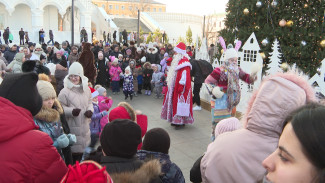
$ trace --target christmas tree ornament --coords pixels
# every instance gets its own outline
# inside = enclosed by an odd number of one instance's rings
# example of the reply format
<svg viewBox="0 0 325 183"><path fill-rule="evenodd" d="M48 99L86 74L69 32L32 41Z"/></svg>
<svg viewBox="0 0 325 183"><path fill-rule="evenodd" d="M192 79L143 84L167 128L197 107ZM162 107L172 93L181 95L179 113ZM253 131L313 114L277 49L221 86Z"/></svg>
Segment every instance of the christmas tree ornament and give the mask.
<svg viewBox="0 0 325 183"><path fill-rule="evenodd" d="M260 54L263 60L264 58L265 60L266 56L264 52L262 52L260 53Z"/></svg>
<svg viewBox="0 0 325 183"><path fill-rule="evenodd" d="M301 45L304 46L308 45L307 44L306 41L302 40L304 41L301 41Z"/></svg>
<svg viewBox="0 0 325 183"><path fill-rule="evenodd" d="M282 27L284 27L286 24L287 23L286 20L283 19L279 21L279 25Z"/></svg>
<svg viewBox="0 0 325 183"><path fill-rule="evenodd" d="M262 44L263 46L267 46L269 42L267 38L263 40L262 39Z"/></svg>
<svg viewBox="0 0 325 183"><path fill-rule="evenodd" d="M258 8L260 8L262 6L262 2L261 1L257 1L256 6Z"/></svg>
<svg viewBox="0 0 325 183"><path fill-rule="evenodd" d="M221 50L221 56L224 52L224 49Z"/></svg>
<svg viewBox="0 0 325 183"><path fill-rule="evenodd" d="M248 15L249 13L249 11L246 7L243 11L244 15Z"/></svg>
<svg viewBox="0 0 325 183"><path fill-rule="evenodd" d="M286 22L286 26L291 27L292 27L293 23L293 22L294 21L290 20Z"/></svg>
<svg viewBox="0 0 325 183"><path fill-rule="evenodd" d="M304 4L304 8L307 8L308 6L308 4Z"/></svg>
<svg viewBox="0 0 325 183"><path fill-rule="evenodd" d="M317 74L320 75L321 73L321 68L318 68L317 70Z"/></svg>
<svg viewBox="0 0 325 183"><path fill-rule="evenodd" d="M261 28L259 26L255 26L255 29L258 30Z"/></svg>
<svg viewBox="0 0 325 183"><path fill-rule="evenodd" d="M273 0L271 4L271 5L273 8L277 7L278 3L276 0Z"/></svg>
<svg viewBox="0 0 325 183"><path fill-rule="evenodd" d="M325 48L325 39L324 39L320 42L320 46L323 48Z"/></svg>

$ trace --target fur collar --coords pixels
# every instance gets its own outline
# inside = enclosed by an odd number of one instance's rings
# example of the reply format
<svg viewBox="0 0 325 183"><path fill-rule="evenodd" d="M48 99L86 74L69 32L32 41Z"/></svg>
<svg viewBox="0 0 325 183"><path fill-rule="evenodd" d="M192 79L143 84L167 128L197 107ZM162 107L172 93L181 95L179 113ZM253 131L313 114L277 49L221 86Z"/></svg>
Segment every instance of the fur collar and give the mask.
<svg viewBox="0 0 325 183"><path fill-rule="evenodd" d="M158 51L159 50L155 47L150 47L155 50L151 51L150 52L150 48L147 48L147 53L152 54L156 54Z"/></svg>
<svg viewBox="0 0 325 183"><path fill-rule="evenodd" d="M55 99L53 106L55 108L46 108L42 107L40 111L35 117L36 119L47 122L58 122L60 118L60 114L64 113L62 108L61 105L57 99Z"/></svg>
<svg viewBox="0 0 325 183"><path fill-rule="evenodd" d="M158 160L152 160L143 164L139 169L134 172L126 172L114 174L111 174L111 176L114 181L114 183L149 183L156 178L157 178L160 176L161 172L161 166Z"/></svg>

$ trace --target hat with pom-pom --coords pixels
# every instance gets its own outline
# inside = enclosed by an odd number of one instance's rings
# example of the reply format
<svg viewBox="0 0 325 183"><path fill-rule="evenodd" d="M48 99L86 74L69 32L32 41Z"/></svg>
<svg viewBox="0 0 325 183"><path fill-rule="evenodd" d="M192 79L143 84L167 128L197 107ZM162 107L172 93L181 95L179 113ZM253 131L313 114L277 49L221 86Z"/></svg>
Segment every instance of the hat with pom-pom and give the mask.
<svg viewBox="0 0 325 183"><path fill-rule="evenodd" d="M41 96L43 101L53 98L56 98L56 92L53 86L49 81L49 77L45 74L39 74L39 79L37 83L37 87L38 91Z"/></svg>
<svg viewBox="0 0 325 183"><path fill-rule="evenodd" d="M99 94L99 92L93 88L91 87L89 87L91 92L92 98L94 98L98 96Z"/></svg>
<svg viewBox="0 0 325 183"><path fill-rule="evenodd" d="M175 48L174 46L174 51L180 54L181 54L185 55L186 53L186 46L183 42L179 42Z"/></svg>
<svg viewBox="0 0 325 183"><path fill-rule="evenodd" d="M220 121L216 127L215 130L215 137L216 137L221 134L227 132L228 132L234 131L240 128L241 126L241 125L238 119L234 117L230 117L232 118L228 118Z"/></svg>
<svg viewBox="0 0 325 183"><path fill-rule="evenodd" d="M72 165L69 165L69 169L65 175L62 179L60 183L85 183L83 182L92 183L113 183L113 181L109 174L107 173L106 168L93 161L83 161L83 162L79 164L78 160L75 165L71 166Z"/></svg>

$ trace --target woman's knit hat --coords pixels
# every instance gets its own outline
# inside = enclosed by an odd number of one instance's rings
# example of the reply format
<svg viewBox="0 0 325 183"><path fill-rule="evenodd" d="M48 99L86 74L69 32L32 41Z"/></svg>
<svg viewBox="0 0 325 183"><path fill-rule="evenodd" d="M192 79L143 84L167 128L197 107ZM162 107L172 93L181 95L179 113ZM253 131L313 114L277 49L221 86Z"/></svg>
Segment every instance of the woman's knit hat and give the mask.
<svg viewBox="0 0 325 183"><path fill-rule="evenodd" d="M18 62L22 62L22 58L25 56L24 53L17 53L14 58L14 60L16 60Z"/></svg>
<svg viewBox="0 0 325 183"><path fill-rule="evenodd" d="M118 63L119 59L118 61L118 57L117 59L116 57L112 63Z"/></svg>
<svg viewBox="0 0 325 183"><path fill-rule="evenodd" d="M99 87L97 90L99 94L99 96L103 96L103 95L106 90L104 87Z"/></svg>
<svg viewBox="0 0 325 183"><path fill-rule="evenodd" d="M155 152L160 152L165 154L169 154L168 153L170 146L170 139L169 135L167 131L161 128L153 128L147 132L144 138L143 143L142 149L145 150Z"/></svg>
<svg viewBox="0 0 325 183"><path fill-rule="evenodd" d="M46 99L56 98L56 93L53 86L49 81L49 79L47 75L45 74L39 74L39 78L43 78L46 80L43 80L39 79L37 83L37 87L38 91L41 96L43 101L48 100ZM47 81L46 79L47 77Z"/></svg>
<svg viewBox="0 0 325 183"><path fill-rule="evenodd" d="M78 160L75 165L71 166L72 165L69 165L69 169L65 175L62 179L60 183L77 183L81 182L94 183L113 183L113 181L108 173L107 174L106 168L93 161L83 161L83 162L79 164Z"/></svg>
<svg viewBox="0 0 325 183"><path fill-rule="evenodd" d="M141 143L141 129L139 125L133 121L132 121L128 119L117 119L105 125L105 126L100 137L100 142L104 153L108 156L113 156L125 158L132 158L136 154L138 145Z"/></svg>
<svg viewBox="0 0 325 183"><path fill-rule="evenodd" d="M237 118L233 117L229 118L228 118L220 121L216 127L215 130L215 137L216 137L221 134L227 132L235 131L236 130L240 128L241 126L241 124Z"/></svg>

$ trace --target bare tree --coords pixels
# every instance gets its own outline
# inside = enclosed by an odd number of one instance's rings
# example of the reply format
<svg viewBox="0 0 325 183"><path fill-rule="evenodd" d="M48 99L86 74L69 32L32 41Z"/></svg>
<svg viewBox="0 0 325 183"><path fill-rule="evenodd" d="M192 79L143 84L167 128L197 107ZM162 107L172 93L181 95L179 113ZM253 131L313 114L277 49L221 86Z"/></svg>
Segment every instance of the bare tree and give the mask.
<svg viewBox="0 0 325 183"><path fill-rule="evenodd" d="M128 12L129 10L132 17L136 17L137 15L137 11L139 10L143 12L147 11L147 7L148 9L151 5L153 1L154 0L129 0L128 3Z"/></svg>

